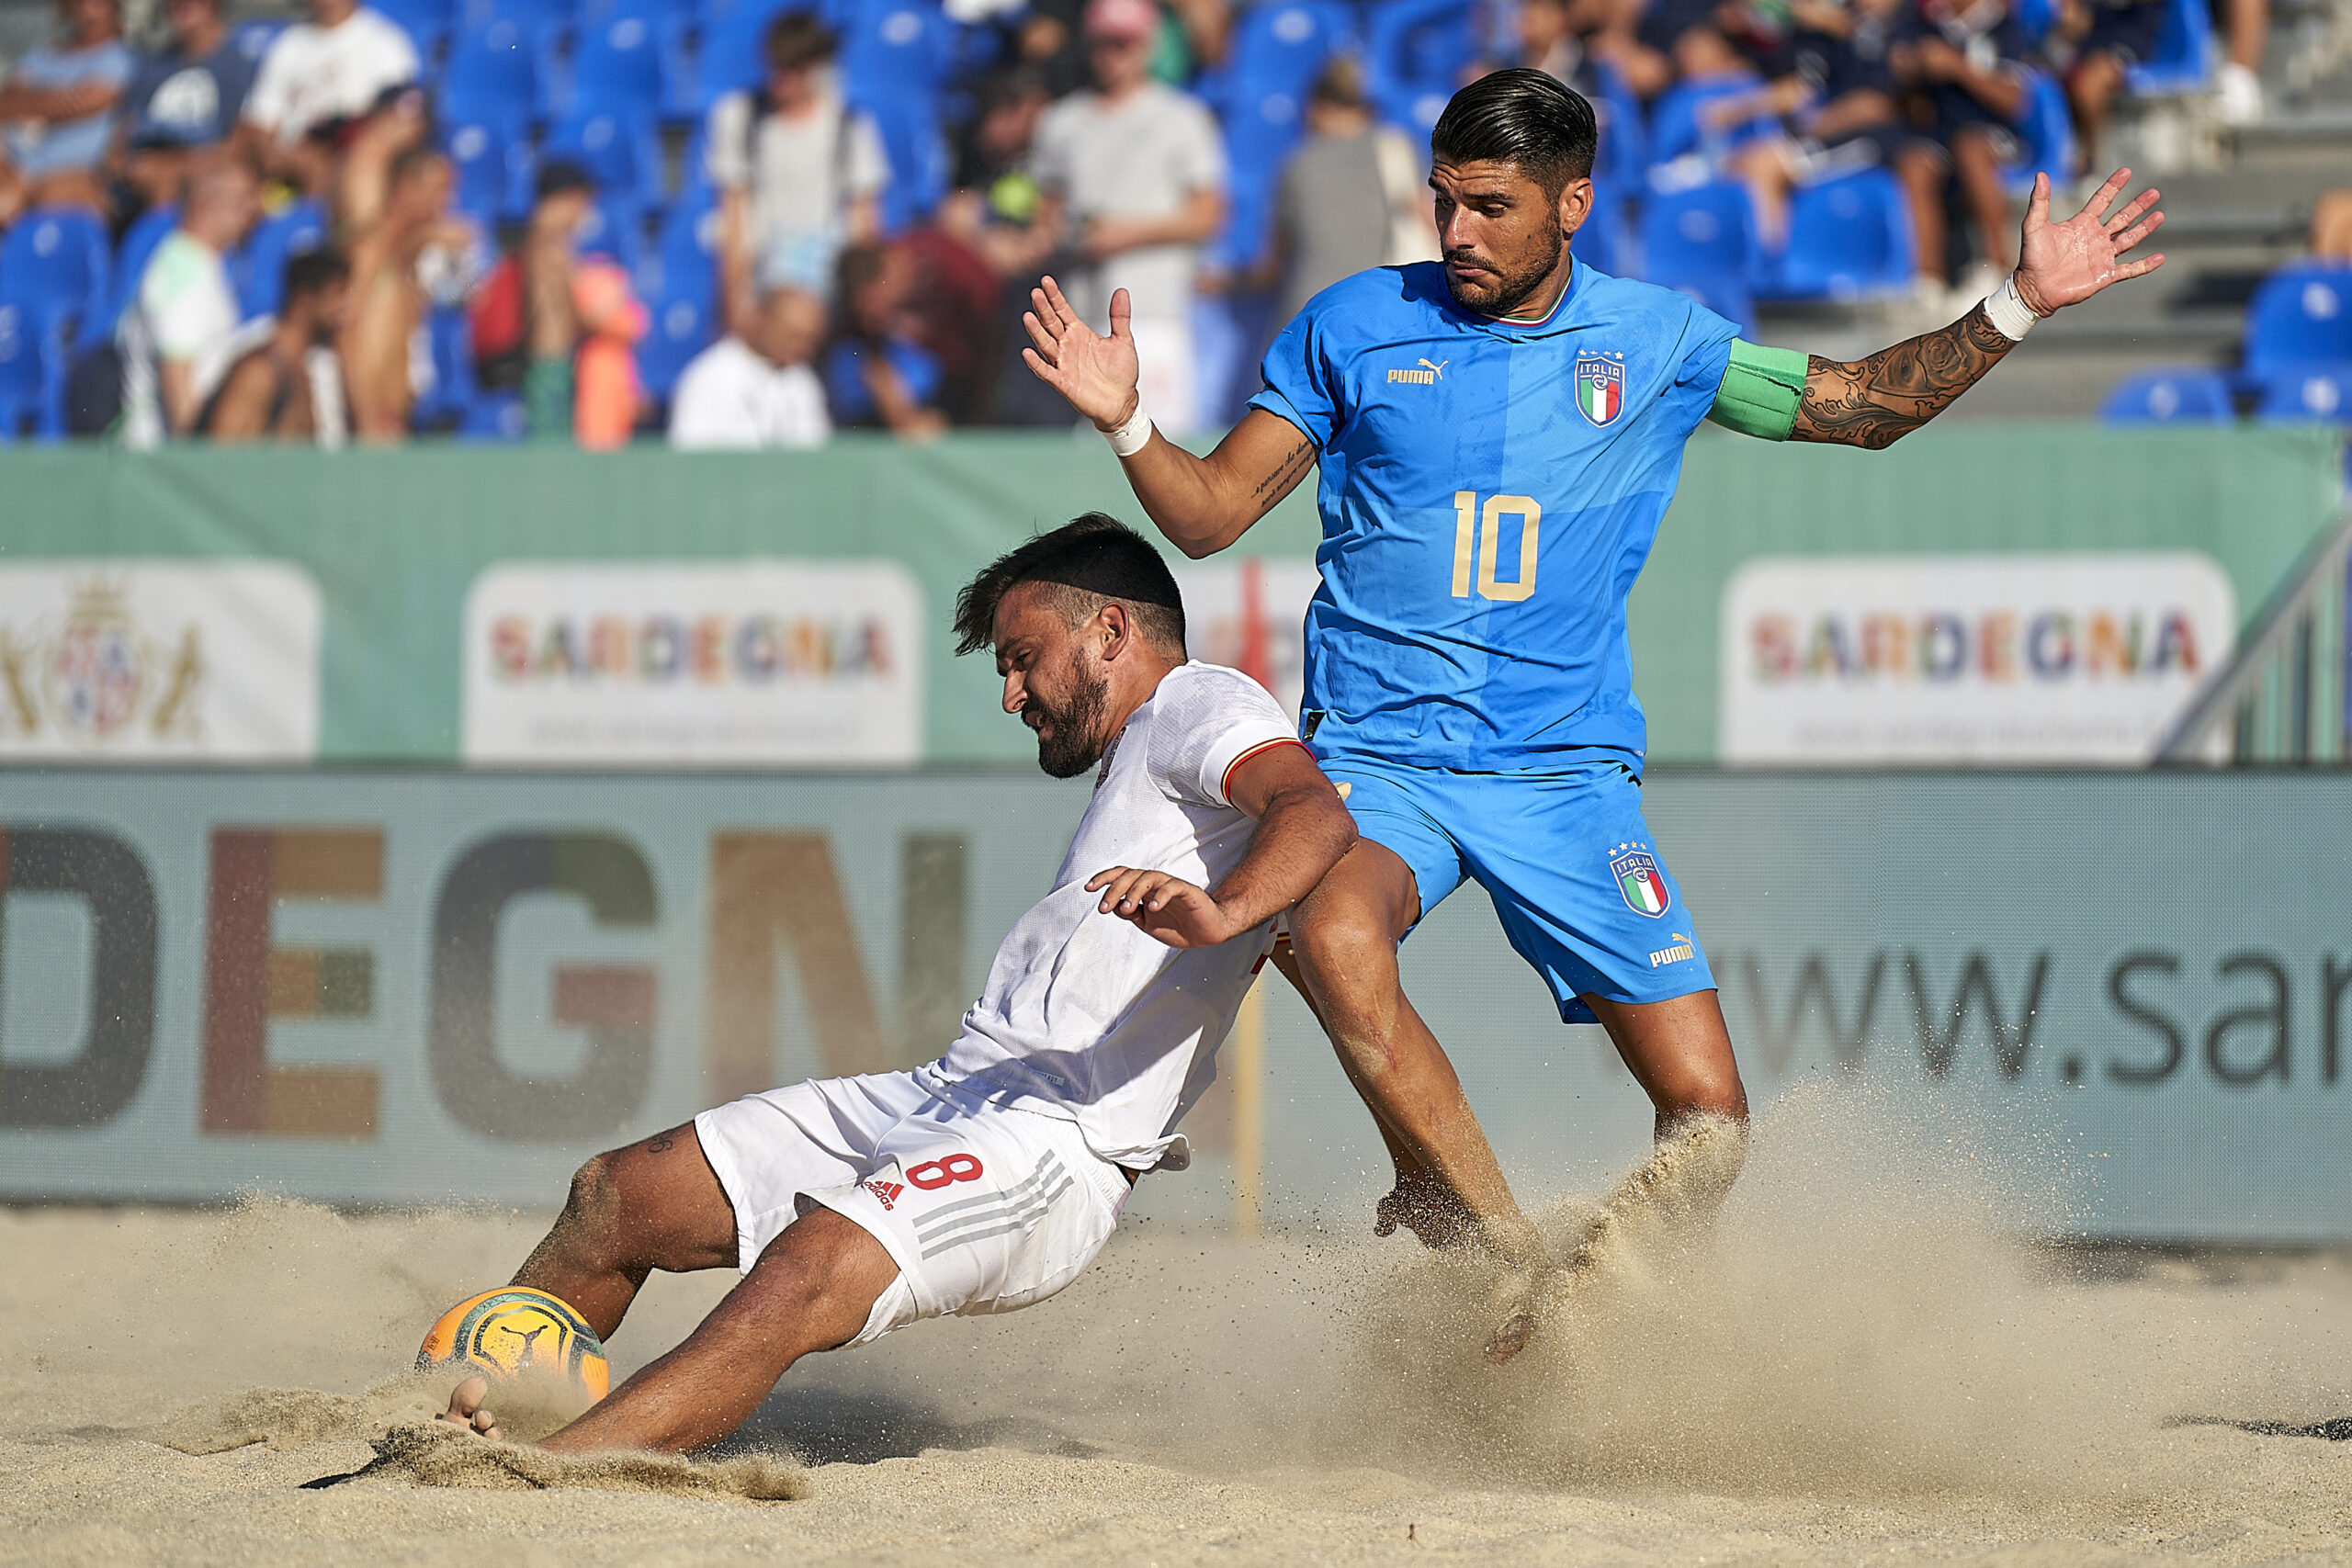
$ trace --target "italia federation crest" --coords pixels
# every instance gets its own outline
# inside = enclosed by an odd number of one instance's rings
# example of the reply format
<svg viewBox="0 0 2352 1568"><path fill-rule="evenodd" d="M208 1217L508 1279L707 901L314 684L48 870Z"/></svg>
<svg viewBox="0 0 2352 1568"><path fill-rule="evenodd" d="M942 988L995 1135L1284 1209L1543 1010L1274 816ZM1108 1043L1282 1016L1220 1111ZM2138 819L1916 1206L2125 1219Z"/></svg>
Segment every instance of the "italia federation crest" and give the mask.
<svg viewBox="0 0 2352 1568"><path fill-rule="evenodd" d="M1663 917L1670 906L1671 897L1654 858L1643 843L1620 844L1618 852L1609 863L1626 905L1635 913L1652 918Z"/></svg>
<svg viewBox="0 0 2352 1568"><path fill-rule="evenodd" d="M1597 428L1611 425L1623 412L1624 367L1623 355L1594 351L1579 352L1575 366L1574 389L1577 407L1585 418Z"/></svg>

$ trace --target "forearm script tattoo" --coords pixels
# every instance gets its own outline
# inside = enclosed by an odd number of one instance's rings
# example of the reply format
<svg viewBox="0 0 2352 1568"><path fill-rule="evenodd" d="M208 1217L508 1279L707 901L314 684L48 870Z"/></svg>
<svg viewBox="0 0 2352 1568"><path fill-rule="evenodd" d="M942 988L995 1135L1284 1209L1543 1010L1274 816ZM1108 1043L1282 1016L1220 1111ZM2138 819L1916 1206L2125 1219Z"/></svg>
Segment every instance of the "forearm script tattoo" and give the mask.
<svg viewBox="0 0 2352 1568"><path fill-rule="evenodd" d="M1840 363L1812 356L1792 439L1882 449L1928 421L1982 377L2014 346L2012 340L1992 324L1981 304L1949 327L1901 343L1857 363Z"/></svg>

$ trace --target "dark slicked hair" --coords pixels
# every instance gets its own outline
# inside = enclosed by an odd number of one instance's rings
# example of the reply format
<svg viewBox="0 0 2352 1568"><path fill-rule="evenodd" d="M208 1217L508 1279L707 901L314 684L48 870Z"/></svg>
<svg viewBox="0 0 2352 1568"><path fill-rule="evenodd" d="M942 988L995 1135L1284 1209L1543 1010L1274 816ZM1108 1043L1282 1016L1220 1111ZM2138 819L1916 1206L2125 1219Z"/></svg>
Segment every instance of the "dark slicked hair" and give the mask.
<svg viewBox="0 0 2352 1568"><path fill-rule="evenodd" d="M1021 583L1037 582L1056 589L1048 602L1073 627L1111 601L1121 603L1145 639L1161 651L1181 659L1184 655L1186 630L1181 594L1171 572L1155 547L1134 530L1103 513L1089 513L1049 533L1035 536L983 568L959 593L954 623L959 656L994 645L993 620L1003 595Z"/></svg>
<svg viewBox="0 0 2352 1568"><path fill-rule="evenodd" d="M1432 129L1430 143L1434 156L1451 163L1494 161L1512 164L1555 196L1573 180L1589 177L1597 148L1597 129L1593 108L1584 97L1544 72L1521 68L1495 72L1458 90Z"/></svg>
<svg viewBox="0 0 2352 1568"><path fill-rule="evenodd" d="M315 296L338 284L348 282L350 275L349 264L341 253L332 248L321 247L295 254L287 262L283 275L283 297L288 300Z"/></svg>

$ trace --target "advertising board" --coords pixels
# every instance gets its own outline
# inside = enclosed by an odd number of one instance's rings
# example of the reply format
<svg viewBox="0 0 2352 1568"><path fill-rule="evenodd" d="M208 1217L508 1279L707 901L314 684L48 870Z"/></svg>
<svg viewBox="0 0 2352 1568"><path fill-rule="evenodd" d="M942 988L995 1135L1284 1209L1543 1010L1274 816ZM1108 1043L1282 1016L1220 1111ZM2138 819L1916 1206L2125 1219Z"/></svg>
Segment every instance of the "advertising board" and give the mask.
<svg viewBox="0 0 2352 1568"><path fill-rule="evenodd" d="M2053 763L2133 765L2147 761L2162 735L2210 671L2226 662L2236 629L2235 592L2217 562L2196 551L1764 558L1744 564L1726 583L1722 599L1719 758L1729 764Z"/></svg>
<svg viewBox="0 0 2352 1568"><path fill-rule="evenodd" d="M75 771L10 773L0 825L0 1198L212 1200L255 1187L336 1201L551 1203L586 1154L683 1121L702 1106L780 1081L913 1065L944 1048L1004 931L1046 888L1087 790L1023 774L758 778L435 773ZM2021 1165L2059 1151L2064 1227L2095 1235L2262 1241L2352 1240L2351 917L2341 892L2352 848L2343 781L2316 775L1658 773L1645 783L1645 812L1684 898L1661 922L1704 943L1760 1121L1792 1086L1871 1092L1931 1110ZM1564 1028L1473 887L1438 908L1403 950L1407 988L1449 1049L1522 1198L1594 1191L1646 1145L1648 1106L1597 1028ZM1245 1087L1262 1114L1264 1188L1276 1223L1363 1211L1386 1180L1382 1145L1306 1010L1270 975L1262 1073ZM1147 1183L1150 1206L1227 1213L1218 1177L1243 1118L1231 1073L1185 1123L1203 1156L1193 1173Z"/></svg>
<svg viewBox="0 0 2352 1568"><path fill-rule="evenodd" d="M0 758L109 762L304 761L316 753L318 734L322 600L317 585L301 567L272 561L215 562L87 558L0 565Z"/></svg>
<svg viewBox="0 0 2352 1568"><path fill-rule="evenodd" d="M501 563L481 572L468 595L465 617L463 753L468 762L582 766L874 766L914 763L921 756L926 620L922 592L896 560L818 561L766 558L722 562Z"/></svg>

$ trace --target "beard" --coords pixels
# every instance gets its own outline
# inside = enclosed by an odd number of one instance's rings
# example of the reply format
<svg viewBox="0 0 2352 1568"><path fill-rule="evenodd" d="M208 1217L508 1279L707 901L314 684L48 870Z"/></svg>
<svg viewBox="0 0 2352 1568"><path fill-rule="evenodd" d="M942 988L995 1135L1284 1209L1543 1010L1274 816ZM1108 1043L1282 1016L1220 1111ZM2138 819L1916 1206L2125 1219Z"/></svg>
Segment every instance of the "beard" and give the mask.
<svg viewBox="0 0 2352 1568"><path fill-rule="evenodd" d="M1556 227L1552 230L1545 252L1521 270L1493 275L1490 282L1472 285L1457 280L1449 265L1447 279L1450 292L1461 307L1492 318L1509 315L1524 304L1557 266L1567 239ZM1445 260L1483 266L1494 265L1466 250L1448 254Z"/></svg>
<svg viewBox="0 0 2352 1568"><path fill-rule="evenodd" d="M1072 695L1060 706L1048 706L1032 694L1025 712L1050 725L1052 735L1038 734L1038 763L1044 773L1057 779L1070 779L1098 762L1106 743L1100 732L1107 706L1108 675L1090 675L1082 669L1073 669Z"/></svg>

